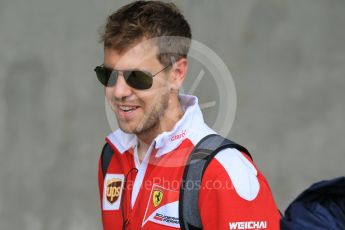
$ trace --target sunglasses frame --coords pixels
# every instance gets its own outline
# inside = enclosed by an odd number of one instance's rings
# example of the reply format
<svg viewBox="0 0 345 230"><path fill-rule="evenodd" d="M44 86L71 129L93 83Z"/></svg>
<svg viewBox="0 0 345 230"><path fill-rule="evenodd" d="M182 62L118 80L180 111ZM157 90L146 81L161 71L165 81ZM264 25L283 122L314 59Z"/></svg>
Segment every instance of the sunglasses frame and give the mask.
<svg viewBox="0 0 345 230"><path fill-rule="evenodd" d="M95 67L94 71L96 72L96 76L103 86L107 87L114 86L116 83L117 79L121 73L124 78L126 82L126 84L135 89L143 90L151 88L153 83L153 78L171 66L171 64L170 64L166 66L162 69L154 74L150 73L150 72L138 69L126 70L119 70L108 67L107 67L103 64ZM148 85L140 85L140 83L137 84L139 85L135 85L135 83L131 83L131 77L133 72L137 72L141 74L143 74L151 79ZM114 74L116 74L114 78L112 79L111 79ZM100 72L103 71L103 73Z"/></svg>

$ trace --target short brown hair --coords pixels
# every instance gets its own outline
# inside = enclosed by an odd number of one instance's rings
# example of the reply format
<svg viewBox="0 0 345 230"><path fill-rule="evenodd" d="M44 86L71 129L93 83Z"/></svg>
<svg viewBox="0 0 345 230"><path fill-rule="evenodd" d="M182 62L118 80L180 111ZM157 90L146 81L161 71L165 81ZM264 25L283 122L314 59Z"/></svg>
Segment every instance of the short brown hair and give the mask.
<svg viewBox="0 0 345 230"><path fill-rule="evenodd" d="M121 53L134 44L143 38L150 39L158 38L159 42L155 42L159 50L157 58L164 65L172 64L172 60L176 61L182 58L186 58L190 47L191 37L191 30L188 23L174 3L166 3L158 1L136 1L122 7L108 17L104 30L101 35L101 40L104 44L104 48L111 48L116 50Z"/></svg>

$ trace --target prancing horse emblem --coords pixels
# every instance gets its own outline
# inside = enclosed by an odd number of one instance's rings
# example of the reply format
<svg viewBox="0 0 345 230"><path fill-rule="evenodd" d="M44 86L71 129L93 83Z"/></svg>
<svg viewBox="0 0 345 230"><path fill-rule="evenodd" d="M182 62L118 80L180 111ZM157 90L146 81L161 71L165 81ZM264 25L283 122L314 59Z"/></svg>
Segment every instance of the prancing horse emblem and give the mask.
<svg viewBox="0 0 345 230"><path fill-rule="evenodd" d="M161 202L163 198L163 191L161 190L156 190L156 188L153 192L153 203L156 208Z"/></svg>

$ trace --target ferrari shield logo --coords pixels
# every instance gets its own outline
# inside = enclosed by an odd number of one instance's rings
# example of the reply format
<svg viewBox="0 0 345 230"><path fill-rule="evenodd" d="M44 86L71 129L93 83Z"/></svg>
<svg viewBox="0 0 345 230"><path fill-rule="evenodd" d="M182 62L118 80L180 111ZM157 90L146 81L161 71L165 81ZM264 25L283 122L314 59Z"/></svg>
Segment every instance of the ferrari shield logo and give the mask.
<svg viewBox="0 0 345 230"><path fill-rule="evenodd" d="M122 180L117 178L114 178L107 180L106 197L108 201L112 204L117 201L120 195L122 184Z"/></svg>
<svg viewBox="0 0 345 230"><path fill-rule="evenodd" d="M163 191L161 190L154 190L153 192L153 196L152 200L153 198L153 203L156 208L161 202L163 197Z"/></svg>

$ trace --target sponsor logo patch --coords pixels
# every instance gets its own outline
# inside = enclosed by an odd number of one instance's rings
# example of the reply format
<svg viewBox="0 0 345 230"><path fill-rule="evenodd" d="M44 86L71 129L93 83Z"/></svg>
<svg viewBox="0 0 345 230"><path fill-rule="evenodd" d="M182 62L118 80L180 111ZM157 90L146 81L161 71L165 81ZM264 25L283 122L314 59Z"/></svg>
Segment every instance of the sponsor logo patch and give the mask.
<svg viewBox="0 0 345 230"><path fill-rule="evenodd" d="M123 187L124 179L124 175L122 174L106 174L106 176L104 180L103 197L103 210L118 210L120 205Z"/></svg>
<svg viewBox="0 0 345 230"><path fill-rule="evenodd" d="M158 213L156 213L154 217L154 219L158 221L159 222L163 222L169 224L175 224L179 225L179 219L178 217L174 217L165 215Z"/></svg>
<svg viewBox="0 0 345 230"><path fill-rule="evenodd" d="M163 198L163 191L161 190L156 189L153 191L153 195L152 198L154 206L157 207L161 202Z"/></svg>
<svg viewBox="0 0 345 230"><path fill-rule="evenodd" d="M147 222L151 222L166 226L177 228L180 228L179 222L178 209L179 191L170 190L160 186L154 184L151 191L144 217L142 225L143 227Z"/></svg>
<svg viewBox="0 0 345 230"><path fill-rule="evenodd" d="M229 224L230 230L241 230L239 229L248 230L256 230L267 229L267 221L247 221L243 222L230 222Z"/></svg>
<svg viewBox="0 0 345 230"><path fill-rule="evenodd" d="M112 204L117 201L120 195L120 193L122 186L122 180L118 178L113 178L106 181L107 186L106 197L108 201Z"/></svg>
<svg viewBox="0 0 345 230"><path fill-rule="evenodd" d="M186 135L186 131L188 130L183 130L178 134L176 134L172 136L170 140L173 141L177 140L181 138L184 138Z"/></svg>

